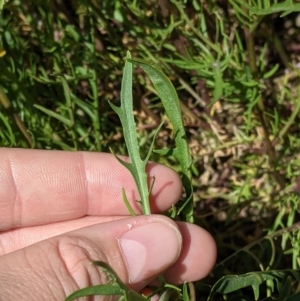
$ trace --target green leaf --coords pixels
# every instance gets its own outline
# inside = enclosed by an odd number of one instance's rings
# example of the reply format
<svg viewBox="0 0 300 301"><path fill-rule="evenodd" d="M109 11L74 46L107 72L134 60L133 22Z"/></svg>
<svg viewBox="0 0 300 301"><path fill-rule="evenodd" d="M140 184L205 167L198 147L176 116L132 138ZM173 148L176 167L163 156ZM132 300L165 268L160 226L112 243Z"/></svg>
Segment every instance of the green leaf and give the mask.
<svg viewBox="0 0 300 301"><path fill-rule="evenodd" d="M74 300L81 297L96 295L123 295L124 293L123 288L122 290L118 284L107 284L105 285L100 285L87 287L82 289L78 290L70 295L65 299L65 301L69 301Z"/></svg>
<svg viewBox="0 0 300 301"><path fill-rule="evenodd" d="M148 299L137 293L130 288L125 285L119 278L113 269L103 262L98 261L94 261L91 263L100 267L101 267L106 274L109 280L108 284L92 286L88 287L78 290L67 297L64 301L70 301L82 297L86 296L99 295L117 295L124 296L125 300L132 301L145 301Z"/></svg>
<svg viewBox="0 0 300 301"><path fill-rule="evenodd" d="M136 59L127 59L130 61L137 64L146 72L153 84L156 91L162 102L168 116L173 126L174 136L176 147L172 151L172 153L179 162L181 166L182 176L182 180L186 195L186 198L179 210L178 213L183 212L186 221L193 222L193 193L191 168L192 162L191 156L190 154L183 123L179 100L175 89L168 77L160 70L146 62Z"/></svg>
<svg viewBox="0 0 300 301"><path fill-rule="evenodd" d="M128 169L131 173L134 178L136 184L140 195L140 201L142 205L144 214L148 215L152 212L150 211L149 198L149 193L147 181L146 166L147 162L147 158L143 161L140 157L138 140L136 132L136 126L133 114L132 82L132 63L129 61L130 57L130 53L128 52L123 74L121 92L121 105L119 108L110 102L109 103L114 111L118 114L122 125L124 136L125 141L130 159L130 163L125 162L121 159L117 157L118 161Z"/></svg>
<svg viewBox="0 0 300 301"><path fill-rule="evenodd" d="M255 300L258 300L259 296L259 288L262 283L268 281L275 282L277 287L278 291L282 290L286 284L287 277L289 277L297 282L300 282L300 270L272 270L274 271L251 272L246 274L240 275L231 275L225 276L216 282L212 288L209 296L208 301L213 300L214 296L218 293L223 294L227 294L249 286L253 286L252 287L254 294Z"/></svg>
<svg viewBox="0 0 300 301"><path fill-rule="evenodd" d="M280 3L276 3L268 7L263 8L259 7L255 8L249 7L250 11L255 14L260 15L265 15L272 14L280 12L284 12L281 15L281 17L283 17L293 12L299 12L300 10L300 4L298 3L293 3L293 1L291 0L287 0L285 1Z"/></svg>
<svg viewBox="0 0 300 301"><path fill-rule="evenodd" d="M122 195L123 201L125 204L125 205L131 216L136 216L136 215L130 204L126 195L125 189L123 187L122 189Z"/></svg>
<svg viewBox="0 0 300 301"><path fill-rule="evenodd" d="M280 64L276 64L272 67L274 68L272 68L263 75L263 78L266 79L270 78L271 77L276 73L280 66L278 65Z"/></svg>
<svg viewBox="0 0 300 301"><path fill-rule="evenodd" d="M220 65L220 62L217 62L213 63L213 74L215 81L213 93L213 97L212 104L216 102L220 99L223 94L223 89L224 85L223 78L222 79L223 75Z"/></svg>
<svg viewBox="0 0 300 301"><path fill-rule="evenodd" d="M49 116L54 118L60 121L66 125L67 127L71 127L73 125L72 121L65 117L57 113L43 107L39 105L36 104L33 106L43 112Z"/></svg>

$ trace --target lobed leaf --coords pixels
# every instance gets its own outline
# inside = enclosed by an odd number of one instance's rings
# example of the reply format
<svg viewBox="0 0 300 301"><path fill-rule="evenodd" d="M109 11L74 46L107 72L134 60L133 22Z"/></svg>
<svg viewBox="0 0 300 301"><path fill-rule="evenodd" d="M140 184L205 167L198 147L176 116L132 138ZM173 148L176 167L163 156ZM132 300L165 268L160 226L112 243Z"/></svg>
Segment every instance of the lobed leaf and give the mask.
<svg viewBox="0 0 300 301"><path fill-rule="evenodd" d="M179 209L178 214L183 212L186 221L193 222L193 193L191 168L192 162L186 137L179 100L175 89L168 77L161 71L155 67L144 61L136 59L129 59L128 60L139 65L146 73L149 77L160 98L165 109L168 117L173 125L174 137L176 145L174 149L167 150L167 152L175 157L181 165L182 181L186 195L185 201Z"/></svg>
<svg viewBox="0 0 300 301"><path fill-rule="evenodd" d="M128 51L123 74L121 90L121 105L119 108L110 102L109 103L113 110L116 112L120 119L122 125L124 137L128 152L131 163L125 162L121 158L116 157L120 163L128 169L134 178L136 184L140 195L140 201L142 205L144 214L148 215L152 212L150 211L149 198L149 193L147 179L146 168L147 160L143 161L140 157L139 150L138 140L136 132L136 126L133 114L132 80L132 64L129 60L131 57Z"/></svg>
<svg viewBox="0 0 300 301"><path fill-rule="evenodd" d="M277 288L280 293L286 284L286 280L288 276L292 280L300 283L300 270L274 270L272 271L251 272L246 274L240 275L228 275L223 277L216 282L212 288L209 296L208 301L213 300L214 296L218 293L223 294L227 294L249 286L253 286L252 287L254 294L255 300L258 300L259 296L259 287L262 283L267 281L271 282L275 282Z"/></svg>

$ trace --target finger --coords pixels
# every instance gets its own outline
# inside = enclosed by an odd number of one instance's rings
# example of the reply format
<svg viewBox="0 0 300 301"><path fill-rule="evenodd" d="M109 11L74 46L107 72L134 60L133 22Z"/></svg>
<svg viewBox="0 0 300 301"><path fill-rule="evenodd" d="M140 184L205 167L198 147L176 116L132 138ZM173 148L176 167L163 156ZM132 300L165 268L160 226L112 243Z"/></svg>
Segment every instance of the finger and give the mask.
<svg viewBox="0 0 300 301"><path fill-rule="evenodd" d="M78 218L88 215L127 215L128 211L124 204L122 196L122 186L125 190L129 201L136 212L141 212L140 205L136 202L139 198L136 186L130 173L111 154L84 152L45 151L35 150L6 149L0 149L0 231L17 227L32 226ZM177 174L172 170L159 164L149 163L147 167L147 172L150 178L155 176L155 182L151 195L151 207L153 214L166 210L179 199L181 192L181 183Z"/></svg>
<svg viewBox="0 0 300 301"><path fill-rule="evenodd" d="M89 226L93 225L112 221L124 218L126 218L121 216L106 216L102 217L96 216L86 216L78 219L66 221L38 226L26 227L13 229L1 232L0 235L0 256L13 252L20 249L25 248L31 245L47 239Z"/></svg>
<svg viewBox="0 0 300 301"><path fill-rule="evenodd" d="M98 268L90 264L91 260L105 261L114 269L123 282L136 290L140 290L177 260L180 253L182 239L176 224L168 218L157 215L141 216L91 226L43 241L21 250L0 257L0 278L1 282L0 295L5 296L7 300L62 300L68 295L77 289L92 285L98 285L107 281L104 273ZM103 297L102 301L111 299Z"/></svg>
<svg viewBox="0 0 300 301"><path fill-rule="evenodd" d="M185 282L190 282L204 278L211 270L216 260L216 245L210 234L203 229L195 225L177 221L177 225L182 235L183 244L180 256L174 265L166 271L165 276L166 280L170 283L179 284ZM88 226L120 219L125 217L85 217L80 219L52 224L11 230L5 232L0 235L0 256L24 248L40 241Z"/></svg>
<svg viewBox="0 0 300 301"><path fill-rule="evenodd" d="M182 235L183 240L182 245L182 251L176 263L166 271L164 275L168 282L178 284L186 282L191 282L199 280L207 276L212 269L216 261L217 251L215 242L211 235L205 230L196 225L183 222L177 222L177 225Z"/></svg>

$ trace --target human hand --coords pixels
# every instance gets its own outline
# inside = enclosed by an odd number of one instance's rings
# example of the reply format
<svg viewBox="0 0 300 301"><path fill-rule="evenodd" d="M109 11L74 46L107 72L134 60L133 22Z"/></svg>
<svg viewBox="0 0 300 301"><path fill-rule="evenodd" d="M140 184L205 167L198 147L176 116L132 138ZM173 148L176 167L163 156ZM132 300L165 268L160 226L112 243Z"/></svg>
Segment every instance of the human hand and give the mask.
<svg viewBox="0 0 300 301"><path fill-rule="evenodd" d="M215 262L216 248L213 239L206 231L195 225L179 222L175 222L164 216L156 214L169 209L180 197L182 188L180 178L173 170L155 163L148 163L147 170L149 175L155 177L155 183L151 195L151 204L153 215L129 217L127 209L123 202L121 190L124 186L129 201L136 212L141 213L137 203L138 193L131 175L112 155L103 153L0 149L0 293L7 300L63 300L71 293L80 288L92 285L97 285L105 281L100 269L90 264L91 260L104 261L111 266L125 284L138 291L144 288L163 272L167 281L174 284L201 279L207 275ZM111 300L110 297L100 296L99 300Z"/></svg>

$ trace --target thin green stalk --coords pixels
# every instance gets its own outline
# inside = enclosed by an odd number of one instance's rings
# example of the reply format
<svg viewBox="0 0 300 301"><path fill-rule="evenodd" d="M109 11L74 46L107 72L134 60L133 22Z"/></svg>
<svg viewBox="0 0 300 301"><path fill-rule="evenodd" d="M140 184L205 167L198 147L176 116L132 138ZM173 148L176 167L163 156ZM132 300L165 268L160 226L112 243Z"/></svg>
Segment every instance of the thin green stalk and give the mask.
<svg viewBox="0 0 300 301"><path fill-rule="evenodd" d="M300 110L300 95L297 100L296 107L294 108L290 117L284 126L279 133L277 137L273 140L272 144L275 145L279 139L281 139L285 136L292 124L294 124L295 120L295 119L298 115Z"/></svg>
<svg viewBox="0 0 300 301"><path fill-rule="evenodd" d="M66 105L70 121L71 121L71 126L69 129L70 134L72 138L72 142L74 143L74 150L78 150L78 144L76 132L74 129L75 120L74 117L74 103L71 99L71 92L68 84L65 78L63 77L61 77L65 99L66 101Z"/></svg>
<svg viewBox="0 0 300 301"><path fill-rule="evenodd" d="M291 66L289 58L286 52L283 47L282 42L279 38L276 32L275 33L274 29L271 36L273 40L274 46L281 59L283 63L286 68L286 69L291 70Z"/></svg>
<svg viewBox="0 0 300 301"><path fill-rule="evenodd" d="M98 93L97 82L97 76L95 71L94 74L93 79L90 80L90 83L92 90L94 114L92 121L93 121L94 135L97 152L102 150L101 139L101 130L100 111L100 105Z"/></svg>
<svg viewBox="0 0 300 301"><path fill-rule="evenodd" d="M194 26L190 19L186 14L182 6L183 6L183 2L182 1L172 0L171 2L174 4L179 11L181 15L181 16L185 21L194 33L195 35L199 37L199 39L203 41L206 46L208 46L217 53L220 53L221 51L219 47L215 44L212 42L196 28Z"/></svg>
<svg viewBox="0 0 300 301"><path fill-rule="evenodd" d="M29 147L33 147L33 141L31 137L28 133L27 129L25 125L22 121L18 115L15 111L10 101L0 86L0 105L2 105L5 109L7 113L11 116L20 132L24 136L25 140Z"/></svg>
<svg viewBox="0 0 300 301"><path fill-rule="evenodd" d="M269 156L271 165L273 170L272 173L275 179L279 185L282 190L285 187L284 180L280 174L276 171L277 159L276 153L271 143L270 139L270 135L268 125L269 121L267 116L268 115L264 114L265 109L263 101L261 97L259 97L256 108L257 113L264 131L264 135L266 144L267 152ZM251 33L249 29L245 27L244 32L246 43L249 62L251 73L253 78L257 80L258 78L258 71L256 63L256 59L254 43L254 38L253 33Z"/></svg>
<svg viewBox="0 0 300 301"><path fill-rule="evenodd" d="M98 92L98 86L97 81L98 77L96 72L94 69L93 73L93 77L90 81L91 88L92 90L93 102L94 112L93 125L95 133L95 140L97 152L102 150L101 137L101 131L100 110L100 104ZM90 33L92 45L92 50L94 65L96 65L96 60L97 60L96 56L95 41L95 32L94 28L95 28L94 22L92 16L90 19L91 32Z"/></svg>

